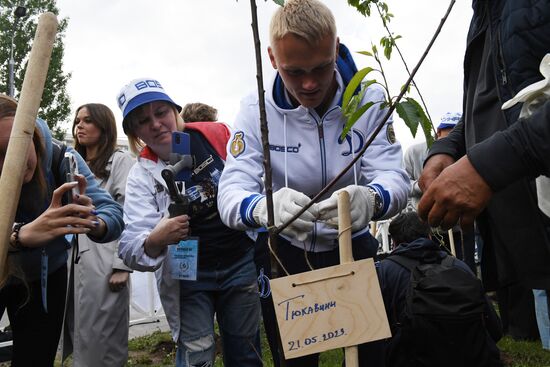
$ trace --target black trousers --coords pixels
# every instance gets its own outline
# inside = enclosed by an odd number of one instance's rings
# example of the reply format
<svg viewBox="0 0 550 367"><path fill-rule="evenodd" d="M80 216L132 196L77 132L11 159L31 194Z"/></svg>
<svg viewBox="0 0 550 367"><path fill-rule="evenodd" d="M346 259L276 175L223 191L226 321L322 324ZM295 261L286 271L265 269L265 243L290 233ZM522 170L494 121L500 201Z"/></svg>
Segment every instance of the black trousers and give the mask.
<svg viewBox="0 0 550 367"><path fill-rule="evenodd" d="M529 341L540 340L536 319L536 315L534 302L534 298L532 290L520 284L515 284L497 289L497 299L499 306L500 315L502 322L504 333L509 335L515 340L525 340Z"/></svg>
<svg viewBox="0 0 550 367"><path fill-rule="evenodd" d="M0 290L0 309L5 308L7 309L13 336L13 346L12 367L48 367L53 366L62 327L67 279L67 266L63 267L48 275L47 300L48 312L44 312L42 301L41 280L25 283L13 281Z"/></svg>
<svg viewBox="0 0 550 367"><path fill-rule="evenodd" d="M280 342L277 327L275 312L271 295L266 298L261 298L261 302L263 321L265 330L275 367L280 367L280 361L284 358L283 351L279 348ZM277 254L286 269L291 275L309 271L311 270L307 264L304 254L304 250L292 245L287 241L278 236L277 249ZM255 251L255 261L258 273L259 275L262 269L264 274L270 278L272 276L269 250L267 244L267 233L260 233L256 242ZM352 241L353 256L355 260L366 259L364 258L375 257L378 249L378 241L369 234ZM308 252L308 259L314 269L318 269L340 264L339 255L339 249L335 248L334 250L326 252ZM319 354L313 354L307 356L286 360L286 367L318 367ZM279 276L285 276L281 268Z"/></svg>

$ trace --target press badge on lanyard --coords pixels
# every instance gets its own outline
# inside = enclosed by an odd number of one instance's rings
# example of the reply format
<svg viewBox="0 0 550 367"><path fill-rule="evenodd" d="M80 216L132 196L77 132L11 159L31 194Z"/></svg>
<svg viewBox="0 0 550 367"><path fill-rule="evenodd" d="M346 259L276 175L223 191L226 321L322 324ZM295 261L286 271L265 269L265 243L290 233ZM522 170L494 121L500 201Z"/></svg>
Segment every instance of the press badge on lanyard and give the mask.
<svg viewBox="0 0 550 367"><path fill-rule="evenodd" d="M178 244L170 245L168 247L168 256L170 263L170 271L172 279L185 280L191 280L193 281L197 279L198 248L199 244L199 237L190 237L185 240L180 241Z"/></svg>

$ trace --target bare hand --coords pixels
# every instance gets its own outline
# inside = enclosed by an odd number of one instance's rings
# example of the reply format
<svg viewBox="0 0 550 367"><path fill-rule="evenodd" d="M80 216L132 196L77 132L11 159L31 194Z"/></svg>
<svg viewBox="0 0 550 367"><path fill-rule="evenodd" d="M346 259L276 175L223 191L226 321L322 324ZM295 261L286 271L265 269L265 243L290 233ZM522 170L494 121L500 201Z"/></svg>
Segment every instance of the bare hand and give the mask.
<svg viewBox="0 0 550 367"><path fill-rule="evenodd" d="M113 271L109 280L109 287L112 292L118 292L125 288L127 285L129 277L129 272L125 271L117 270L119 271Z"/></svg>
<svg viewBox="0 0 550 367"><path fill-rule="evenodd" d="M426 192L426 191L431 184L439 175L445 168L451 165L455 162L454 158L446 154L438 154L429 158L429 159L424 166L423 170L419 179L418 184L422 192Z"/></svg>
<svg viewBox="0 0 550 367"><path fill-rule="evenodd" d="M37 218L33 221L22 226L19 233L19 240L22 246L27 247L39 247L58 237L68 234L82 234L89 233L100 225L90 198L84 195L80 195L74 203L62 206L61 199L64 193L71 190L79 184L75 182L70 182L62 185L53 192L52 200L49 207Z"/></svg>
<svg viewBox="0 0 550 367"><path fill-rule="evenodd" d="M89 217L85 218L97 224L90 230L88 234L93 237L98 238L102 238L107 230L105 222L100 218L96 216L95 207L93 203L91 198L85 195L78 195L73 198L73 202L77 204L89 207L94 209L94 210ZM85 193L87 186L87 181L83 175L77 174L75 176L77 180L80 193Z"/></svg>
<svg viewBox="0 0 550 367"><path fill-rule="evenodd" d="M424 193L418 205L418 212L421 218L427 221L433 227L439 226L444 229L448 229L455 225L460 219L460 225L465 228L473 224L474 220L488 203L492 195L492 191L487 184L471 164L468 158L465 156L453 164L445 168L437 178L433 179L426 191Z"/></svg>
<svg viewBox="0 0 550 367"><path fill-rule="evenodd" d="M158 257L163 250L170 244L175 244L188 237L189 231L189 217L186 215L182 215L177 217L171 218L166 217L161 220L149 235L145 243L145 251L149 256Z"/></svg>

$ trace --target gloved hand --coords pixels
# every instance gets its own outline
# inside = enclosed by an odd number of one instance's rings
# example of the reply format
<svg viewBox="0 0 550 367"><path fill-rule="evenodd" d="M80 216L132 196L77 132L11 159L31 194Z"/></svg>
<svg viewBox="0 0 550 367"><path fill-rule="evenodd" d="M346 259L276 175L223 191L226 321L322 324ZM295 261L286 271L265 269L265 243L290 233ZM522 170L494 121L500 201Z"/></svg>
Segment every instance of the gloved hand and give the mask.
<svg viewBox="0 0 550 367"><path fill-rule="evenodd" d="M330 198L320 202L318 205L318 211L319 213L318 220L325 222L329 226L336 228L338 227L338 194L344 190L348 192L350 197L350 213L352 228L352 233L361 229L367 226L374 213L375 199L375 193L365 186L350 185L342 189L335 191Z"/></svg>
<svg viewBox="0 0 550 367"><path fill-rule="evenodd" d="M287 221L300 211L311 199L304 194L289 188L283 188L273 194L274 216L274 225L278 226ZM285 228L282 233L303 242L309 233L313 232L314 223L317 217L317 206L313 205L298 218ZM253 211L253 217L257 224L268 227L266 198L264 196L257 204Z"/></svg>

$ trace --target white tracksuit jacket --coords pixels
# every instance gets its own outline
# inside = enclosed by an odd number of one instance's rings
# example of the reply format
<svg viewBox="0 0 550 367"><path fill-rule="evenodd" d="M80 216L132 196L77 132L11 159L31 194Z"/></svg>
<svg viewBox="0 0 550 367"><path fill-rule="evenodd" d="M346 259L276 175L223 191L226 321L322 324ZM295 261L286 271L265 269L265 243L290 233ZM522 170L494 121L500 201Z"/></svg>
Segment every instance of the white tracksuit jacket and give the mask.
<svg viewBox="0 0 550 367"><path fill-rule="evenodd" d="M301 106L293 109L285 109L278 106L274 99L275 79L266 91L266 110L268 123L273 185L273 193L285 186L313 197L345 167L362 148L388 110L374 105L357 121L344 141L338 141L345 122L339 102L345 88L340 72L336 71L338 89L331 105L324 116L318 116L315 110ZM263 154L257 92L244 99L234 125L228 146L227 162L220 181L218 195L218 207L222 221L231 228L249 230L257 227L252 217L253 208L264 195L263 172ZM383 213L374 219L390 218L405 207L409 190L409 178L403 167L401 146L395 139L391 117L361 159L345 174L322 200L328 198L332 192L352 184L369 185L378 191L383 200ZM332 250L337 246L337 230L329 228L323 223L317 222L313 232L308 235L305 245L308 250L316 252ZM378 102L384 99L382 88L377 85L371 85L364 94L363 103L370 101ZM295 246L303 248L305 243L285 237ZM363 235L369 230L368 226L362 230L354 233L353 237Z"/></svg>
<svg viewBox="0 0 550 367"><path fill-rule="evenodd" d="M142 271L155 272L162 306L170 326L172 337L176 342L179 335L180 325L180 312L179 281L171 278L169 261L164 261L166 257L166 251L156 258L152 258L146 254L143 245L149 234L163 217L168 215L167 211L170 203L170 199L165 182L161 175L162 171L167 165L161 160L151 156L139 156L135 165L131 169L127 178L126 195L124 206L124 216L125 228L121 236L119 246L119 255L126 265L135 270Z"/></svg>

